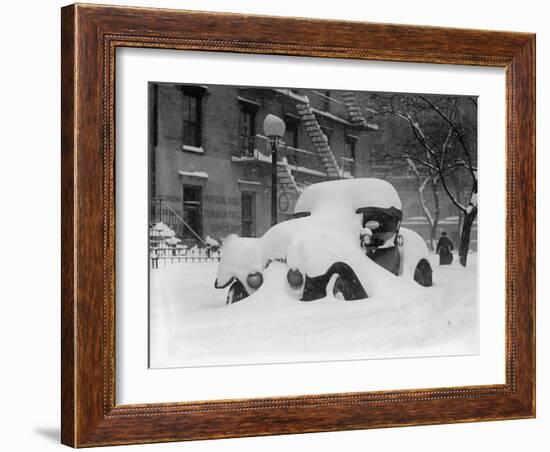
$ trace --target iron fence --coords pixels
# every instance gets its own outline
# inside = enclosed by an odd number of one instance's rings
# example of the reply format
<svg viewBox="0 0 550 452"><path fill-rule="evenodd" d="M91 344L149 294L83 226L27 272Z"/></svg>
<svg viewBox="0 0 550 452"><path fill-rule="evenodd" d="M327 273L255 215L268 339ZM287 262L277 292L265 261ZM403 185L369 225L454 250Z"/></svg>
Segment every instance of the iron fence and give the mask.
<svg viewBox="0 0 550 452"><path fill-rule="evenodd" d="M165 267L170 264L181 263L197 263L220 262L220 250L213 250L209 248L199 248L185 249L173 247L158 247L156 248L151 248L149 254L150 266L152 269Z"/></svg>

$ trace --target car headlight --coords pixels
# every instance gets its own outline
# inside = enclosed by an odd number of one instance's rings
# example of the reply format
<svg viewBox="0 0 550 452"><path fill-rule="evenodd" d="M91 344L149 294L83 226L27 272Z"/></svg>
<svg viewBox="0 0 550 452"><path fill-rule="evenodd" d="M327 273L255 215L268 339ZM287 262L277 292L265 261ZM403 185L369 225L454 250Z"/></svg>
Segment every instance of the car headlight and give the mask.
<svg viewBox="0 0 550 452"><path fill-rule="evenodd" d="M302 274L299 270L295 269L290 269L287 274L287 280L290 286L295 289L299 288L303 285L304 279L303 275Z"/></svg>
<svg viewBox="0 0 550 452"><path fill-rule="evenodd" d="M248 275L247 280L248 285L253 289L257 289L262 285L263 281L263 276L260 272L256 272Z"/></svg>

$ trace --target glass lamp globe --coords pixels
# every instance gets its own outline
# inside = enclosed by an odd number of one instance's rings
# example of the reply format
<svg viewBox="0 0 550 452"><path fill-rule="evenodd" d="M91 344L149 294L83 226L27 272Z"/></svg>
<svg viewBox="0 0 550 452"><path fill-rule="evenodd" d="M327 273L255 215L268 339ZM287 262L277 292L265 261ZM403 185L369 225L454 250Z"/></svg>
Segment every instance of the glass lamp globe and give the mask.
<svg viewBox="0 0 550 452"><path fill-rule="evenodd" d="M285 130L285 125L284 121L275 115L269 113L264 120L263 126L264 132L267 137L271 137L280 138L284 136Z"/></svg>

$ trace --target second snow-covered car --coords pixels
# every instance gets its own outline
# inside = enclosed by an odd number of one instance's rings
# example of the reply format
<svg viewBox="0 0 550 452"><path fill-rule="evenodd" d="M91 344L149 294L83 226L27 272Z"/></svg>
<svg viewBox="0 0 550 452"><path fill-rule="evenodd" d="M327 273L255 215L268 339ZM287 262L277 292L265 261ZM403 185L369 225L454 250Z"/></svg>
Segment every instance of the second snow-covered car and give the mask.
<svg viewBox="0 0 550 452"><path fill-rule="evenodd" d="M329 181L312 185L306 188L296 203L293 218L275 225L260 238L245 238L230 236L224 241L215 284L216 288L228 288L227 304L235 303L262 289L266 269L275 262L286 265L286 283L288 291L295 298L304 301L310 301L325 298L329 290L338 298L349 300L363 299L372 295L385 285L391 285L394 277L410 279L425 287L432 286L432 270L429 260L429 251L423 239L414 231L401 227L402 214L400 197L394 187L387 181L371 178Z"/></svg>

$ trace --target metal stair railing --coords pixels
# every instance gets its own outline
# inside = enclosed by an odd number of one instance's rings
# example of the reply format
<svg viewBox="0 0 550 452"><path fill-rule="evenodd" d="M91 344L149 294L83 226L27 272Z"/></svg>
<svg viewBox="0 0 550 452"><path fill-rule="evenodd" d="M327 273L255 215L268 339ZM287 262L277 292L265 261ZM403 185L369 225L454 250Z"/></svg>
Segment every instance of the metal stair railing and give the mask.
<svg viewBox="0 0 550 452"><path fill-rule="evenodd" d="M207 246L206 242L201 238L199 234L195 232L187 222L163 199L154 199L151 203L151 222L156 223L161 222L167 225L176 232L176 234L180 239L184 237L184 231L187 230L198 239L201 244Z"/></svg>
<svg viewBox="0 0 550 452"><path fill-rule="evenodd" d="M320 125L315 116L309 103L297 102L296 108L305 129L313 144L318 156L322 163L330 179L331 178L340 178L342 173L341 169L330 147L327 136L323 132Z"/></svg>
<svg viewBox="0 0 550 452"><path fill-rule="evenodd" d="M343 100L348 113L349 118L351 123L355 125L366 126L367 122L359 105L358 104L356 96L354 92L350 91L347 91L342 93Z"/></svg>

